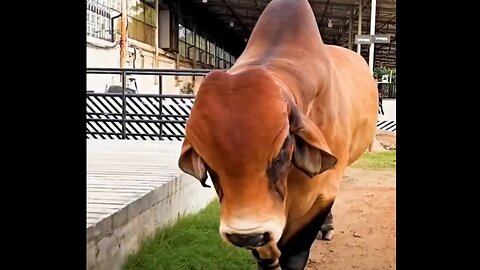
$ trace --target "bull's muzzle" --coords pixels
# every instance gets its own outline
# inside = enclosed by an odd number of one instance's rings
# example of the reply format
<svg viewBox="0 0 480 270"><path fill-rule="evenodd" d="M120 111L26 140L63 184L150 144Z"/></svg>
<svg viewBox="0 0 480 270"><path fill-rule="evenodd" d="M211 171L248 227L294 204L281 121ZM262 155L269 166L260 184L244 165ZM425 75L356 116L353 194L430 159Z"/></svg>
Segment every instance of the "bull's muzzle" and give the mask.
<svg viewBox="0 0 480 270"><path fill-rule="evenodd" d="M253 248L260 247L265 245L270 241L270 237L269 233L265 233L261 234L226 234L227 239L234 245L238 247L245 248Z"/></svg>

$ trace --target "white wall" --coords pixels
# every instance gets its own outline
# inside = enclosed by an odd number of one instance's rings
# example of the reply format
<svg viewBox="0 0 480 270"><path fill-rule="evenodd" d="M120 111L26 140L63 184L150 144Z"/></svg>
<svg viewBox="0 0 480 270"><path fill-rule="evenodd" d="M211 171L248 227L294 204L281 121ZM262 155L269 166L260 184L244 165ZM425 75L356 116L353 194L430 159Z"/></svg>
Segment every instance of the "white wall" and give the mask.
<svg viewBox="0 0 480 270"><path fill-rule="evenodd" d="M379 114L378 120L381 121L396 121L396 99L383 99L383 103L384 115Z"/></svg>
<svg viewBox="0 0 480 270"><path fill-rule="evenodd" d="M87 67L92 68L120 68L120 45L88 36L87 37ZM113 84L121 85L120 75L87 74L87 90L93 90L94 92L103 93L107 87ZM142 48L141 51L137 49L135 63L135 68L154 68L154 60L153 47L143 43L132 40L128 41ZM182 86L188 82L193 82L192 76L180 76L177 83L174 76L162 76L162 86L164 94L179 94ZM158 94L158 79L151 75L132 75L136 80L139 93L144 94ZM158 68L163 69L175 69L175 61L160 55L165 52L159 48L159 57ZM133 58L131 53L129 53L129 57L127 57L127 66L133 69ZM196 93L203 77L196 77L195 88ZM180 64L180 68L191 68L191 65ZM133 53L133 49L129 48L129 51ZM131 87L134 88L133 84Z"/></svg>

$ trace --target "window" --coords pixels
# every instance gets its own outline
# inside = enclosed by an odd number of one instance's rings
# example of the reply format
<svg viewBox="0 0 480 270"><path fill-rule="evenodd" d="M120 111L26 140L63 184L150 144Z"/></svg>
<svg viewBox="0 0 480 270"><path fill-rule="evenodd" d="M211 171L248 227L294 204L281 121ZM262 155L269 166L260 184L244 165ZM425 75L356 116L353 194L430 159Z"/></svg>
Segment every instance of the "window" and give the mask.
<svg viewBox="0 0 480 270"><path fill-rule="evenodd" d="M206 43L205 38L197 34L196 39L197 37L196 41L197 53L197 61L199 61L201 63L206 63Z"/></svg>
<svg viewBox="0 0 480 270"><path fill-rule="evenodd" d="M87 35L106 40L114 41L114 33L120 34L120 30L121 18L117 18L114 23L113 30L111 24L111 18L120 14L121 14L121 0L87 0ZM152 45L155 45L155 34L156 28L155 26L156 16L155 8L141 0L128 0L127 3L128 25L128 34L129 38Z"/></svg>
<svg viewBox="0 0 480 270"><path fill-rule="evenodd" d="M179 24L179 54L184 57L186 57L186 45L185 40L186 42L186 37L185 32L186 34L186 29L183 25Z"/></svg>
<svg viewBox="0 0 480 270"><path fill-rule="evenodd" d="M227 52L225 52L224 55L225 65L224 63L224 68L229 68L230 66L230 54Z"/></svg>
<svg viewBox="0 0 480 270"><path fill-rule="evenodd" d="M129 38L154 46L155 44L155 20L156 18L155 9L144 2L140 0L128 0L127 8L128 20L128 34Z"/></svg>
<svg viewBox="0 0 480 270"><path fill-rule="evenodd" d="M179 24L179 40L186 42L185 41L185 27L183 25Z"/></svg>
<svg viewBox="0 0 480 270"><path fill-rule="evenodd" d="M144 13L145 15L144 7L144 3L140 0L128 0L127 5L127 10L128 16L140 21L144 21Z"/></svg>
<svg viewBox="0 0 480 270"><path fill-rule="evenodd" d="M188 59L193 60L194 50L196 50L196 60L198 63L202 63L211 67L223 69L226 68L230 68L235 61L235 59L229 52L218 46L214 43L208 40L208 38L198 34L194 36L193 31L179 23L179 54L183 57Z"/></svg>
<svg viewBox="0 0 480 270"><path fill-rule="evenodd" d="M207 51L208 51L207 58L207 64L211 66L214 66L215 64L215 44L210 42L207 42L208 46Z"/></svg>
<svg viewBox="0 0 480 270"><path fill-rule="evenodd" d="M193 31L189 30L191 29L186 28L186 43L192 45L193 45Z"/></svg>
<svg viewBox="0 0 480 270"><path fill-rule="evenodd" d="M193 31L189 30L191 29L186 28L186 53L185 57L189 59L193 60L193 51L195 47L194 46L194 38Z"/></svg>
<svg viewBox="0 0 480 270"><path fill-rule="evenodd" d="M113 42L112 33L113 30L111 26L110 18L114 16L119 13L113 8L113 2L104 0L87 0L87 21L87 36L89 36Z"/></svg>

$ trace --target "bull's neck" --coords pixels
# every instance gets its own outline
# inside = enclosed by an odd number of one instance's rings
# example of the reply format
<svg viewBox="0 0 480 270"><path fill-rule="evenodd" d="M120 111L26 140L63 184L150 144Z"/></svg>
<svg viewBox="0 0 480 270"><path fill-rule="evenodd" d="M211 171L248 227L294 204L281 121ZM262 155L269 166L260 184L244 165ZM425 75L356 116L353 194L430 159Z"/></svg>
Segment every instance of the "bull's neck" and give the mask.
<svg viewBox="0 0 480 270"><path fill-rule="evenodd" d="M284 92L290 96L297 106L304 114L308 115L312 104L316 97L320 94L328 89L328 81L324 80L317 75L319 74L313 74L310 76L307 74L305 74L305 70L297 73L293 72L283 72L273 70L269 72L276 83Z"/></svg>
<svg viewBox="0 0 480 270"><path fill-rule="evenodd" d="M275 82L286 94L290 96L297 106L303 113L307 114L310 107L316 96L330 89L330 71L328 59L324 61L318 60L305 63L307 61L294 61L281 58L267 63L259 61L261 59L253 57L249 59L241 59L227 72L232 74L239 73L255 68L261 68L267 71L267 72Z"/></svg>
<svg viewBox="0 0 480 270"><path fill-rule="evenodd" d="M309 100L308 99L306 100L304 99L305 95L300 95L295 93L295 91L292 91L293 87L292 83L285 82L287 81L281 78L283 77L278 75L272 72L271 74L274 78L275 83L277 84L280 90L289 96L292 101L298 106L300 110L306 113L305 109L303 108L308 108L308 104L304 103Z"/></svg>

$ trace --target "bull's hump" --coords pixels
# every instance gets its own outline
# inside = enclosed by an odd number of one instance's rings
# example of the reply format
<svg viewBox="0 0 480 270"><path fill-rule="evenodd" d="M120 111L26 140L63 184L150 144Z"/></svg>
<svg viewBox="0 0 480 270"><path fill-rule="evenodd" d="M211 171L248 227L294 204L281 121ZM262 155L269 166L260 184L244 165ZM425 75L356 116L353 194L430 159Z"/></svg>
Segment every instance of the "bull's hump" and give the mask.
<svg viewBox="0 0 480 270"><path fill-rule="evenodd" d="M261 15L253 31L246 49L259 52L266 58L270 56L277 56L283 49L290 50L297 46L303 47L308 45L304 43L311 43L318 46L322 45L322 43L320 35L313 12L307 0L274 0L267 6Z"/></svg>

